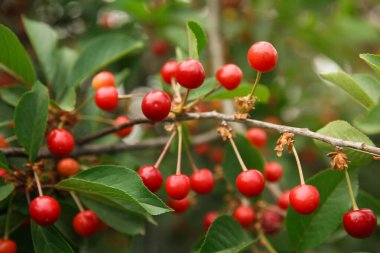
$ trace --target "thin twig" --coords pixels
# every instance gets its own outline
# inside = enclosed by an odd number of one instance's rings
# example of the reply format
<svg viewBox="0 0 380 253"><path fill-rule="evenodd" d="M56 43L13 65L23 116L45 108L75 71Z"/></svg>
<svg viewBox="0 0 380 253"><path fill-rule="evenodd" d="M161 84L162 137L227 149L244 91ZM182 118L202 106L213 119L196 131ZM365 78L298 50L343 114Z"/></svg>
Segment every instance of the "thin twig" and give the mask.
<svg viewBox="0 0 380 253"><path fill-rule="evenodd" d="M158 169L169 148L171 143L175 136L177 132L178 131L174 130L173 131L170 136L166 143L164 148L156 162L154 166L154 167Z"/></svg>
<svg viewBox="0 0 380 253"><path fill-rule="evenodd" d="M231 144L235 152L237 158L243 170L243 171L247 171L248 170L244 162L243 161L241 156L233 139L234 138L229 138Z"/></svg>
<svg viewBox="0 0 380 253"><path fill-rule="evenodd" d="M190 163L194 172L198 171L198 167L197 167L196 163L195 163L189 148L189 146L185 140L184 144L187 156Z"/></svg>

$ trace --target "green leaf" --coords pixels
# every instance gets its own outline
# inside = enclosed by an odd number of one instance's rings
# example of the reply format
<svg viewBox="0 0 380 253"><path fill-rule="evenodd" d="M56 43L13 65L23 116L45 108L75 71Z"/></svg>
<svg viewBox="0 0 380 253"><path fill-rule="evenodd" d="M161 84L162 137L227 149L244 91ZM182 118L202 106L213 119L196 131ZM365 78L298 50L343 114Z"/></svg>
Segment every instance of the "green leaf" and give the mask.
<svg viewBox="0 0 380 253"><path fill-rule="evenodd" d="M3 152L0 151L0 168L2 168L8 171L9 171L9 168L7 159Z"/></svg>
<svg viewBox="0 0 380 253"><path fill-rule="evenodd" d="M302 215L297 213L291 208L288 209L286 223L291 243L298 253L315 247L319 245L330 237L330 236L342 222L342 218L346 211L351 207L351 203L348 191L348 187L346 182L344 173L342 172L331 170L324 170L308 180L306 184L314 185L318 190L320 194L320 203L318 209L309 215ZM358 189L358 170L351 168L350 171L350 177L354 192L357 193Z"/></svg>
<svg viewBox="0 0 380 253"><path fill-rule="evenodd" d="M257 169L263 172L264 162L263 157L259 151L255 148L250 143L244 136L237 134L235 140L236 145L243 160L248 169ZM227 140L225 143L226 147L226 151L222 165L224 175L228 182L236 188L235 182L237 177L242 171L242 169L234 151L231 144Z"/></svg>
<svg viewBox="0 0 380 253"><path fill-rule="evenodd" d="M203 253L234 253L241 252L246 249L256 241L250 237L246 232L232 217L223 215L216 218L211 225L208 231L198 252Z"/></svg>
<svg viewBox="0 0 380 253"><path fill-rule="evenodd" d="M353 74L352 77L362 88L371 98L375 103L376 104L378 103L380 96L380 84L379 80L372 75L368 74Z"/></svg>
<svg viewBox="0 0 380 253"><path fill-rule="evenodd" d="M217 91L211 95L206 98L206 100L211 100L230 99L234 99L235 97L239 97L248 95L252 89L252 85L251 85L247 83L242 83L239 87L231 91L227 90L223 88ZM269 99L270 95L270 92L267 86L262 85L258 85L255 91L255 96L258 100L256 101L263 103L267 103Z"/></svg>
<svg viewBox="0 0 380 253"><path fill-rule="evenodd" d="M189 100L193 100L201 97L205 95L211 91L216 87L218 86L218 85L217 81L213 78L207 78L205 81L199 88L191 90L191 91L188 98Z"/></svg>
<svg viewBox="0 0 380 253"><path fill-rule="evenodd" d="M31 230L33 242L35 253L74 253L74 251L69 244L58 231L54 226L42 227L31 221Z"/></svg>
<svg viewBox="0 0 380 253"><path fill-rule="evenodd" d="M139 235L137 234L144 235L145 233L145 221L144 217L132 212L128 212L124 209L119 208L96 201L89 198L81 198L81 199L85 206L94 211L99 217L103 221L115 230L128 235Z"/></svg>
<svg viewBox="0 0 380 253"><path fill-rule="evenodd" d="M8 183L10 184L6 184L0 187L0 202L1 202L8 198L12 193L14 189L14 184L12 183Z"/></svg>
<svg viewBox="0 0 380 253"><path fill-rule="evenodd" d="M206 34L202 28L199 24L193 21L189 21L188 23L187 21L188 44L189 50L189 57L194 59L198 59L199 55L206 46L207 43L207 39Z"/></svg>
<svg viewBox="0 0 380 253"><path fill-rule="evenodd" d="M64 201L60 201L61 210L61 214L59 218L54 224L54 226L71 245L78 246L80 245L82 241L82 237L79 236L74 230L72 224L73 219L78 212L78 208L74 203L63 200Z"/></svg>
<svg viewBox="0 0 380 253"><path fill-rule="evenodd" d="M32 91L26 93L22 96L17 105L15 111L15 131L17 138L18 142L24 147L29 157L29 161L34 161L38 153L39 149L42 144L47 123L48 110L49 100L49 96L47 88L37 81L33 87Z"/></svg>
<svg viewBox="0 0 380 253"><path fill-rule="evenodd" d="M36 79L35 72L31 61L25 50L16 36L11 30L4 26L0 24L0 69L2 69L11 75L20 82L28 86L32 86Z"/></svg>
<svg viewBox="0 0 380 253"><path fill-rule="evenodd" d="M65 111L72 111L75 109L76 99L76 91L74 87L72 87L67 91L65 95L62 99L57 105L59 106L59 108Z"/></svg>
<svg viewBox="0 0 380 253"><path fill-rule="evenodd" d="M380 77L380 55L376 54L360 54L360 58L364 60Z"/></svg>
<svg viewBox="0 0 380 253"><path fill-rule="evenodd" d="M321 74L322 78L333 83L342 89L347 93L362 106L367 109L369 109L374 106L378 102L373 100L373 98L369 95L370 91L367 91L364 86L357 82L350 76L346 73L342 71L338 71L340 72L336 72L325 74Z"/></svg>
<svg viewBox="0 0 380 253"><path fill-rule="evenodd" d="M49 83L53 80L54 75L56 71L57 63L57 49L58 37L55 31L48 25L42 22L35 21L22 16L22 20L27 34L36 53L38 59L41 64L44 74Z"/></svg>
<svg viewBox="0 0 380 253"><path fill-rule="evenodd" d="M374 144L368 137L345 121L338 120L331 122L319 130L318 129L317 133L349 141L360 142L364 143L368 145L374 146ZM359 166L362 167L368 164L372 161L372 156L367 154L356 151L352 149L347 148L343 148L343 152L347 154L350 161L351 161L350 165L355 167ZM315 141L316 145L327 152L333 151L333 147L326 143L319 141Z"/></svg>
<svg viewBox="0 0 380 253"><path fill-rule="evenodd" d="M359 207L360 208L368 208L375 212L378 217L380 214L380 200L376 198L368 193L360 189L356 200ZM378 225L380 225L379 223Z"/></svg>
<svg viewBox="0 0 380 253"><path fill-rule="evenodd" d="M353 124L360 130L367 134L376 134L380 133L380 124L379 120L380 116L380 105L377 105L377 106L370 110L367 115L364 115L357 118L353 121Z"/></svg>
<svg viewBox="0 0 380 253"><path fill-rule="evenodd" d="M25 92L29 91L29 89L27 87L23 86L8 86L0 89L0 96L3 100L5 102L10 105L14 107L16 106L19 99Z"/></svg>
<svg viewBox="0 0 380 253"><path fill-rule="evenodd" d="M97 166L82 172L69 179L63 180L56 185L58 188L71 191L75 191L93 195L105 197L115 200L130 203L142 208L150 214L157 215L171 211L171 209L155 195L148 190L143 184L138 174L133 170L121 166L104 165L100 166Z"/></svg>
<svg viewBox="0 0 380 253"><path fill-rule="evenodd" d="M70 83L75 86L83 81L97 71L116 61L129 55L135 53L143 48L143 43L140 41L136 41L131 39L127 36L123 35L106 35L95 39L88 43L88 44L80 55L74 66Z"/></svg>

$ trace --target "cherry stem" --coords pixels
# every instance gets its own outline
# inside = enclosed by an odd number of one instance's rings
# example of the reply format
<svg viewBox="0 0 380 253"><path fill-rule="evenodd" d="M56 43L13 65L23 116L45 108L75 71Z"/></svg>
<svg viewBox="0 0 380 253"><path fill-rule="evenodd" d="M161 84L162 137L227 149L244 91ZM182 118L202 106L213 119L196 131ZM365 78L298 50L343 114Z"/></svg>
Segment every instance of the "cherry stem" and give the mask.
<svg viewBox="0 0 380 253"><path fill-rule="evenodd" d="M36 170L33 170L34 176L38 191L39 195L39 196L43 196L43 193L40 181L37 173Z"/></svg>
<svg viewBox="0 0 380 253"><path fill-rule="evenodd" d="M176 175L180 175L181 173L181 162L182 146L182 127L180 124L178 127L178 151L177 162Z"/></svg>
<svg viewBox="0 0 380 253"><path fill-rule="evenodd" d="M305 185L305 181L304 179L303 172L300 161L298 154L294 145L292 147L292 151L294 155L297 165L298 170L301 183L301 185Z"/></svg>
<svg viewBox="0 0 380 253"><path fill-rule="evenodd" d="M231 144L235 152L237 158L243 170L243 171L247 171L248 170L244 162L243 161L241 156L238 150L235 142L232 137L230 138L229 139Z"/></svg>
<svg viewBox="0 0 380 253"><path fill-rule="evenodd" d="M92 121L105 124L110 125L114 125L114 124L113 120L101 118L101 117L90 115L80 115L80 120L88 121Z"/></svg>
<svg viewBox="0 0 380 253"><path fill-rule="evenodd" d="M190 91L190 89L187 89L181 103L178 111L180 112L178 113L182 113L183 108L187 101Z"/></svg>
<svg viewBox="0 0 380 253"><path fill-rule="evenodd" d="M143 97L146 95L143 93L131 93L133 94L118 95L118 99L120 100L124 100L136 97Z"/></svg>
<svg viewBox="0 0 380 253"><path fill-rule="evenodd" d="M28 205L30 205L31 199L29 191L24 192L26 193L25 196L26 194L26 198Z"/></svg>
<svg viewBox="0 0 380 253"><path fill-rule="evenodd" d="M178 131L173 130L173 131L170 136L166 143L164 148L159 157L154 165L154 167L158 169L169 148L171 143L175 136L177 132Z"/></svg>
<svg viewBox="0 0 380 253"><path fill-rule="evenodd" d="M8 202L8 206L7 211L5 223L4 234L4 239L8 239L9 235L9 227L11 218L12 208L12 203L15 195L13 192Z"/></svg>
<svg viewBox="0 0 380 253"><path fill-rule="evenodd" d="M79 112L81 110L91 102L93 98L94 97L90 96L86 98L75 110L75 112Z"/></svg>
<svg viewBox="0 0 380 253"><path fill-rule="evenodd" d="M261 78L262 72L258 71L256 77L253 87L249 95L248 94L248 99L251 99L252 98Z"/></svg>
<svg viewBox="0 0 380 253"><path fill-rule="evenodd" d="M355 198L353 191L351 182L348 171L346 168L344 171L346 180L348 187L350 197L352 204L353 210L357 210L359 209L357 204Z"/></svg>
<svg viewBox="0 0 380 253"><path fill-rule="evenodd" d="M6 141L8 143L10 143L16 140L17 140L17 136L13 135L13 136L8 137L3 140Z"/></svg>
<svg viewBox="0 0 380 253"><path fill-rule="evenodd" d="M79 199L79 198L75 192L71 191L70 190L70 194L78 208L82 213L85 210L82 204Z"/></svg>
<svg viewBox="0 0 380 253"><path fill-rule="evenodd" d="M59 123L57 128L59 129L63 128L64 124L64 121L60 121L60 123Z"/></svg>
<svg viewBox="0 0 380 253"><path fill-rule="evenodd" d="M197 166L195 163L189 148L189 146L187 142L184 142L184 144L187 156L190 163L194 172L197 172L199 168Z"/></svg>
<svg viewBox="0 0 380 253"><path fill-rule="evenodd" d="M190 108L199 102L207 97L221 88L223 87L219 84L219 85L215 87L210 91L204 95L193 101L186 105L185 108L186 109Z"/></svg>
<svg viewBox="0 0 380 253"><path fill-rule="evenodd" d="M173 77L171 80L172 89L173 89L175 96L177 99L181 99L180 88L181 90L180 85L178 85L175 78Z"/></svg>
<svg viewBox="0 0 380 253"><path fill-rule="evenodd" d="M265 235L261 228L260 228L258 229L257 230L259 239L262 245L266 248L269 253L277 253L277 252L271 244Z"/></svg>

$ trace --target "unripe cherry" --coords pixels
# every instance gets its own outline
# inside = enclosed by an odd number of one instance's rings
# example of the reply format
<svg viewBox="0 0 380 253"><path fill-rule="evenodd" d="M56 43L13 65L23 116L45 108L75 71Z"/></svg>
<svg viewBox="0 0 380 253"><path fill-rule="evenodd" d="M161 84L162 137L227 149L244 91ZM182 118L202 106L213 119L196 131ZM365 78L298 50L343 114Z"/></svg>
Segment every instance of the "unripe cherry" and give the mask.
<svg viewBox="0 0 380 253"><path fill-rule="evenodd" d="M138 171L138 173L142 180L145 186L152 192L156 192L161 186L163 182L163 177L160 171L155 167L151 165L146 165L141 167Z"/></svg>
<svg viewBox="0 0 380 253"><path fill-rule="evenodd" d="M75 159L69 158L64 158L60 160L57 165L57 171L60 176L63 177L63 178L72 176L78 173L80 169L80 165L79 164Z"/></svg>
<svg viewBox="0 0 380 253"><path fill-rule="evenodd" d="M2 135L0 135L0 148L7 148L8 147L8 143Z"/></svg>
<svg viewBox="0 0 380 253"><path fill-rule="evenodd" d="M107 71L103 71L94 76L94 77L92 80L92 85L95 90L97 90L103 87L110 86L115 86L115 78L113 74L111 72Z"/></svg>

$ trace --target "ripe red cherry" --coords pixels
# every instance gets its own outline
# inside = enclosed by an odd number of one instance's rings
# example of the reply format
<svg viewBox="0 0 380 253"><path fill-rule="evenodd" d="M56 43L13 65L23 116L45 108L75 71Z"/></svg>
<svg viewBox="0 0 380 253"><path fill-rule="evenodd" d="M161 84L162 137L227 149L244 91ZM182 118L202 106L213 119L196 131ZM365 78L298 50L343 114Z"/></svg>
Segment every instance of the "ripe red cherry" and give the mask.
<svg viewBox="0 0 380 253"><path fill-rule="evenodd" d="M8 147L8 143L2 135L0 135L0 148L7 148Z"/></svg>
<svg viewBox="0 0 380 253"><path fill-rule="evenodd" d="M114 75L110 72L107 71L103 71L94 76L94 77L92 80L92 84L93 88L97 90L103 87L110 86L115 86L115 79Z"/></svg>
<svg viewBox="0 0 380 253"><path fill-rule="evenodd" d="M64 158L59 161L57 165L57 171L60 176L66 178L64 177L69 177L74 175L78 173L80 169L80 165L79 164L75 159L69 158Z"/></svg>
<svg viewBox="0 0 380 253"><path fill-rule="evenodd" d="M222 163L223 159L224 159L225 151L223 148L219 147L216 147L212 149L210 153L210 157L212 161L216 164L218 164Z"/></svg>
<svg viewBox="0 0 380 253"><path fill-rule="evenodd" d="M222 86L226 88L228 90L232 90L238 87L243 77L241 69L236 65L234 64L226 64L219 68L216 74L216 78Z"/></svg>
<svg viewBox="0 0 380 253"><path fill-rule="evenodd" d="M179 200L185 198L189 192L191 187L190 186L190 180L188 176L183 174L178 174L180 175L173 175L169 176L166 180L166 190L169 196L174 199Z"/></svg>
<svg viewBox="0 0 380 253"><path fill-rule="evenodd" d="M280 164L276 162L269 162L265 164L264 169L264 174L266 179L271 182L277 182L282 177L283 171L281 164Z"/></svg>
<svg viewBox="0 0 380 253"><path fill-rule="evenodd" d="M170 111L171 107L171 100L169 96L169 95L162 91L158 90L154 90L147 93L144 97L142 101L142 106L141 104L143 114L149 119L153 121L161 121L167 117Z"/></svg>
<svg viewBox="0 0 380 253"><path fill-rule="evenodd" d="M178 63L177 61L169 61L165 63L161 69L161 76L164 82L168 84L171 84L173 79L175 80L176 73L177 69Z"/></svg>
<svg viewBox="0 0 380 253"><path fill-rule="evenodd" d="M260 171L253 169L249 169L251 170L244 171L240 173L236 179L236 185L239 191L239 192L248 197L253 197L257 196L263 191L265 186L265 182L264 177Z"/></svg>
<svg viewBox="0 0 380 253"><path fill-rule="evenodd" d="M314 186L310 185L298 185L291 190L289 196L289 201L291 205L295 211L301 214L306 215L311 213L317 209L320 201L320 198L318 190Z"/></svg>
<svg viewBox="0 0 380 253"><path fill-rule="evenodd" d="M246 137L252 145L258 148L261 148L265 146L267 141L267 135L265 131L265 130L258 128L251 128L247 131L246 136Z"/></svg>
<svg viewBox="0 0 380 253"><path fill-rule="evenodd" d="M202 85L205 79L205 72L202 65L199 61L192 59L188 59L179 64L177 68L176 77L177 82L182 86L189 89L193 89L197 88Z"/></svg>
<svg viewBox="0 0 380 253"><path fill-rule="evenodd" d="M372 210L365 208L361 209L348 211L343 217L343 224L346 231L350 236L357 238L364 238L369 237L375 232L377 224L377 219L375 214Z"/></svg>
<svg viewBox="0 0 380 253"><path fill-rule="evenodd" d="M8 175L8 171L2 168L0 168L0 177L4 178Z"/></svg>
<svg viewBox="0 0 380 253"><path fill-rule="evenodd" d="M89 237L97 233L101 223L96 213L90 210L85 210L80 212L73 218L72 225L74 229L77 234L83 237Z"/></svg>
<svg viewBox="0 0 380 253"><path fill-rule="evenodd" d="M260 219L260 221L261 227L266 234L272 235L278 232L280 229L282 225L282 223L283 217L277 212L276 211L267 209L267 210L264 211Z"/></svg>
<svg viewBox="0 0 380 253"><path fill-rule="evenodd" d="M157 40L152 43L151 48L152 52L157 56L162 56L166 54L170 48L167 42L163 40Z"/></svg>
<svg viewBox="0 0 380 253"><path fill-rule="evenodd" d="M69 132L64 129L55 129L50 132L47 139L48 143L48 147L50 152L55 155L59 156L63 156L67 155L71 152L75 145L73 136Z"/></svg>
<svg viewBox="0 0 380 253"><path fill-rule="evenodd" d="M129 135L132 131L133 127L131 126L127 127L126 127L116 132L115 134L120 137L125 137ZM120 125L126 123L127 123L131 120L128 117L124 116L119 116L115 119L114 124L116 126Z"/></svg>
<svg viewBox="0 0 380 253"><path fill-rule="evenodd" d="M160 171L155 167L151 165L145 165L138 170L138 173L142 180L145 186L152 192L154 192L158 190L161 186L163 182L163 177Z"/></svg>
<svg viewBox="0 0 380 253"><path fill-rule="evenodd" d="M205 155L209 152L210 148L210 145L207 143L203 143L196 145L194 149L194 152L201 156Z"/></svg>
<svg viewBox="0 0 380 253"><path fill-rule="evenodd" d="M289 198L290 192L289 190L285 190L278 199L277 201L277 205L281 208L285 210L287 210L287 209L289 205Z"/></svg>
<svg viewBox="0 0 380 253"><path fill-rule="evenodd" d="M167 203L169 207L170 207L175 211L173 212L177 213L177 214L186 212L187 210L190 206L190 202L188 198L189 197L186 197L180 200L172 199L170 198Z"/></svg>
<svg viewBox="0 0 380 253"><path fill-rule="evenodd" d="M213 189L214 185L214 177L211 171L207 169L200 169L192 174L190 178L191 186L191 187L196 193L201 194L206 194L210 192Z"/></svg>
<svg viewBox="0 0 380 253"><path fill-rule="evenodd" d="M233 217L239 222L241 226L246 227L247 227L253 223L255 218L255 214L254 209L248 206L242 205L241 204L234 212Z"/></svg>
<svg viewBox="0 0 380 253"><path fill-rule="evenodd" d="M103 110L110 111L115 109L118 105L118 92L116 88L111 86L107 86L101 88L96 91L95 96L95 102L98 107Z"/></svg>
<svg viewBox="0 0 380 253"><path fill-rule="evenodd" d="M13 240L7 239L0 239L0 253L16 253L17 249L17 245L16 244Z"/></svg>
<svg viewBox="0 0 380 253"><path fill-rule="evenodd" d="M61 209L59 202L53 198L49 196L40 196L38 197L37 197L30 203L29 210L31 218L38 224L42 226L48 226L54 224L58 219L60 217Z"/></svg>
<svg viewBox="0 0 380 253"><path fill-rule="evenodd" d="M275 66L277 62L277 52L276 50L271 43L263 41L261 41L253 44L250 48L247 55L248 61L251 67L256 70L262 72L267 72L272 70Z"/></svg>
<svg viewBox="0 0 380 253"><path fill-rule="evenodd" d="M220 215L218 213L214 212L210 211L212 212L208 212L205 216L204 218L203 225L205 230L209 230L207 229L211 226L212 222Z"/></svg>

